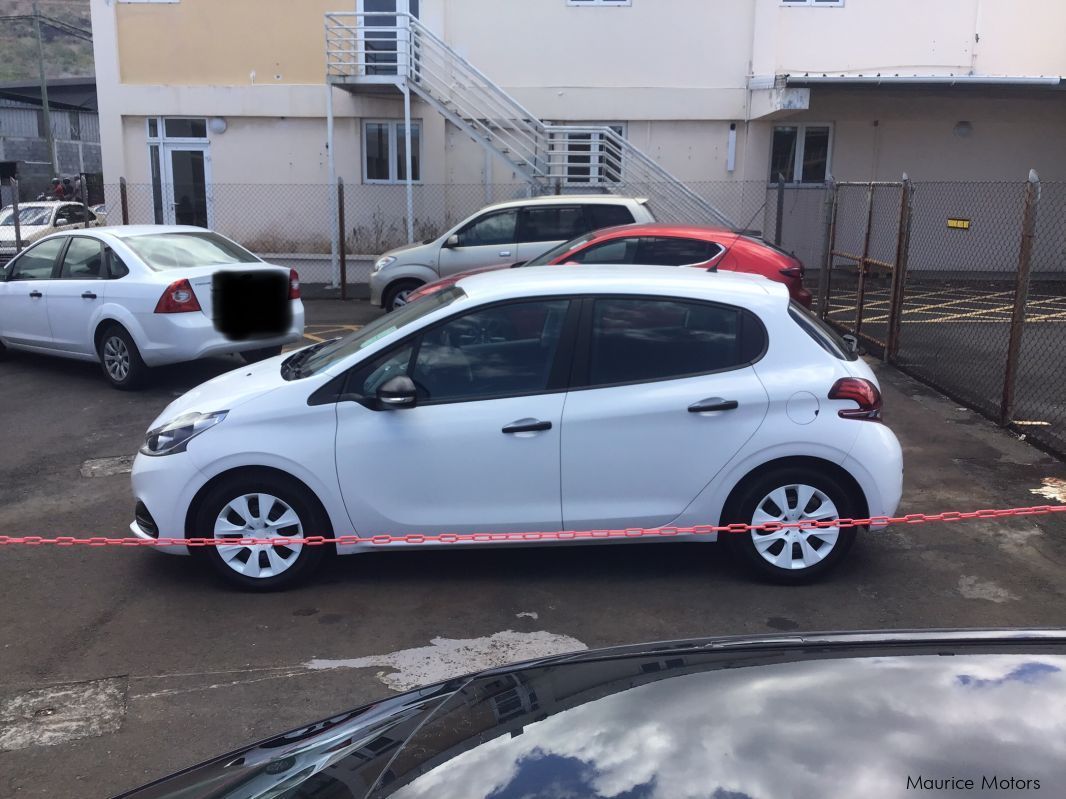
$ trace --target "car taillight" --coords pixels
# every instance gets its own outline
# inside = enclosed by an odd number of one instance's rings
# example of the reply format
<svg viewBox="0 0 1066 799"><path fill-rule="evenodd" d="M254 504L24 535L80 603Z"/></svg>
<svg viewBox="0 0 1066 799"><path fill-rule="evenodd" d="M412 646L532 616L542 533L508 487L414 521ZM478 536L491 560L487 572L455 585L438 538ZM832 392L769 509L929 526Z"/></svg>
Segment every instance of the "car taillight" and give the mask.
<svg viewBox="0 0 1066 799"><path fill-rule="evenodd" d="M179 313L195 311L201 311L201 307L191 286L187 279L181 279L170 284L160 298L155 309L155 313Z"/></svg>
<svg viewBox="0 0 1066 799"><path fill-rule="evenodd" d="M828 394L829 399L855 401L859 408L839 410L838 415L843 418L877 421L882 421L882 399L878 388L869 380L858 378L842 378L835 383Z"/></svg>
<svg viewBox="0 0 1066 799"><path fill-rule="evenodd" d="M300 299L301 295L299 276L295 269L290 269L289 290L289 299L292 300Z"/></svg>

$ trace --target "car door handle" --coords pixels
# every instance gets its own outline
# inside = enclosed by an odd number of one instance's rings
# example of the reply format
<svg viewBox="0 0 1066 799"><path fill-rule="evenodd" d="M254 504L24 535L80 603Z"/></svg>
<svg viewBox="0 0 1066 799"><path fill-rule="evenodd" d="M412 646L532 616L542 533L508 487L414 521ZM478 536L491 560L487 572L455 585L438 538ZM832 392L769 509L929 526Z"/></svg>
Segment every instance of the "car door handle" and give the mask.
<svg viewBox="0 0 1066 799"><path fill-rule="evenodd" d="M95 293L88 291L81 293L81 297L87 299L95 299L98 297Z"/></svg>
<svg viewBox="0 0 1066 799"><path fill-rule="evenodd" d="M31 290L28 295L32 298L39 298L43 297L43 294L39 291L35 290Z"/></svg>
<svg viewBox="0 0 1066 799"><path fill-rule="evenodd" d="M528 432L535 432L544 431L552 429L552 424L550 421L532 420L519 420L502 428L502 432L506 434L512 434Z"/></svg>
<svg viewBox="0 0 1066 799"><path fill-rule="evenodd" d="M512 253L511 252L510 250L503 250L498 253L500 257L510 257Z"/></svg>
<svg viewBox="0 0 1066 799"><path fill-rule="evenodd" d="M719 397L712 397L696 402L688 407L688 411L692 413L704 413L708 412L732 410L738 408L738 402L734 400L725 400Z"/></svg>

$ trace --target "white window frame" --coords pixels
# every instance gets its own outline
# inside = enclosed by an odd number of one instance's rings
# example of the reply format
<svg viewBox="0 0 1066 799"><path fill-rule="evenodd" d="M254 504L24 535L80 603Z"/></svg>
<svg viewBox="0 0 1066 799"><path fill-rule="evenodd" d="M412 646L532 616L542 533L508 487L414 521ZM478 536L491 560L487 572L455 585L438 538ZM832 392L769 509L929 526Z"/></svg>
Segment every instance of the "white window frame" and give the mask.
<svg viewBox="0 0 1066 799"><path fill-rule="evenodd" d="M400 136L399 130L405 123L404 119L368 118L361 121L361 171L364 184L373 185L406 185L407 180L399 178L399 149L398 145ZM388 153L389 179L371 179L367 177L367 150L366 146L367 138L366 129L368 124L383 124L388 126ZM417 157L419 164L419 178L411 181L416 186L423 182L422 175L423 163L422 159L423 141L422 136L423 130L422 119L411 119L412 131L419 130L417 153Z"/></svg>
<svg viewBox="0 0 1066 799"><path fill-rule="evenodd" d="M626 7L632 5L632 0L567 0L567 6L574 7Z"/></svg>
<svg viewBox="0 0 1066 799"><path fill-rule="evenodd" d="M781 7L795 7L799 6L816 7L843 7L846 0L778 0Z"/></svg>
<svg viewBox="0 0 1066 799"><path fill-rule="evenodd" d="M179 0L116 0L120 3L162 3L175 4L181 1Z"/></svg>
<svg viewBox="0 0 1066 799"><path fill-rule="evenodd" d="M769 169L773 167L773 133L777 128L797 127L797 144L793 167L793 179L785 184L791 186L823 186L832 173L832 163L835 132L833 124L826 122L813 122L791 123L784 122L771 127L770 150L768 161ZM806 128L828 128L829 134L826 163L826 174L822 181L814 182L802 182L802 169L805 151ZM768 181L770 185L777 185L777 176L770 173Z"/></svg>
<svg viewBox="0 0 1066 799"><path fill-rule="evenodd" d="M564 133L566 148L570 149L570 135L589 135L589 174L588 179L571 179L568 172L572 168L584 168L585 164L571 163L570 159L574 154L568 156L566 164L567 175L564 185L569 186L596 186L608 182L614 183L623 180L621 173L618 181L607 181L602 178L601 171L603 170L602 159L593 149L602 134L593 133L589 134L578 132L574 134ZM628 123L622 121L600 122L561 122L555 121L547 124L562 125L572 124L583 127L608 127L614 129L623 139L628 140ZM624 168L624 161L620 166L620 173Z"/></svg>
<svg viewBox="0 0 1066 799"><path fill-rule="evenodd" d="M149 144L176 143L192 143L201 144L209 142L208 118L197 116L169 116L153 117L146 118L145 125L146 139ZM179 120L179 119L204 120L206 133L204 137L167 137L165 124L168 119ZM150 120L156 120L158 135L153 137L150 132Z"/></svg>

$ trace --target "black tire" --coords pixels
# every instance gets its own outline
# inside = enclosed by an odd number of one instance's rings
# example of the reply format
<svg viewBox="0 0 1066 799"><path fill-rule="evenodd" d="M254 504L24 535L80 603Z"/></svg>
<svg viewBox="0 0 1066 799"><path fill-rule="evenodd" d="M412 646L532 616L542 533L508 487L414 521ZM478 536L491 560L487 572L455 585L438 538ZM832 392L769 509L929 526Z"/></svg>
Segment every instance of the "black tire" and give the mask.
<svg viewBox="0 0 1066 799"><path fill-rule="evenodd" d="M214 535L216 521L228 504L247 494L269 494L296 513L303 536L332 536L332 529L325 511L315 496L296 480L274 472L264 471L248 471L220 481L203 496L193 517L192 537L210 537ZM280 546L276 551L285 559L294 555L295 559L280 573L256 578L237 571L254 557L261 555L257 563L262 564L267 552L254 553L250 549L242 561L243 552L237 552L234 558L240 565L236 568L229 566L216 546L190 548L191 552L210 565L223 580L232 586L248 591L273 591L285 589L304 581L318 568L332 547L328 545L303 546L298 552ZM296 527L286 527L277 534L289 537L299 537ZM248 530L245 537L263 537L267 533ZM271 512L257 508L256 512L262 515ZM231 524L237 521L230 516Z"/></svg>
<svg viewBox="0 0 1066 799"><path fill-rule="evenodd" d="M239 354L246 363L251 364L277 356L282 352L282 345L276 345L276 346L244 351Z"/></svg>
<svg viewBox="0 0 1066 799"><path fill-rule="evenodd" d="M856 518L861 502L835 478L815 469L795 467L785 467L764 473L748 481L741 489L723 515L723 523L753 523L758 505L776 489L796 485L809 486L823 493L836 507L835 518ZM825 538L819 538L817 530L798 531L817 553L827 544L833 547L818 562L803 568L787 568L771 563L756 547L754 537L758 533L723 533L725 542L731 551L758 577L775 583L796 585L813 582L821 578L838 566L853 545L858 527L840 528L835 543L829 544ZM792 546L792 558L803 551L800 543L782 541L781 547L771 542L766 551L773 557L779 556L785 546ZM798 493L786 492L788 502L798 502ZM813 514L818 508L810 504L817 500L812 499L808 505Z"/></svg>
<svg viewBox="0 0 1066 799"><path fill-rule="evenodd" d="M120 390L137 390L145 384L149 369L145 364L131 336L121 325L114 324L107 327L100 336L97 350L104 376L112 386Z"/></svg>
<svg viewBox="0 0 1066 799"><path fill-rule="evenodd" d="M402 306L405 295L422 286L424 282L414 279L405 279L394 282L387 288L383 297L383 307L386 312L392 312L397 306L397 302L399 299Z"/></svg>

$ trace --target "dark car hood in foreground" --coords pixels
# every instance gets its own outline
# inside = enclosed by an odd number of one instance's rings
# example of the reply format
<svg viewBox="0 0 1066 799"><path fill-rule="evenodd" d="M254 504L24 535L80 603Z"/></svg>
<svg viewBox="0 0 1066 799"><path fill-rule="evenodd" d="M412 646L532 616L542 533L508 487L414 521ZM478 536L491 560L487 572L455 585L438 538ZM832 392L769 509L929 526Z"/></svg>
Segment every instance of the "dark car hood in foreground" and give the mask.
<svg viewBox="0 0 1066 799"><path fill-rule="evenodd" d="M488 672L400 695L234 753L126 795L132 799L352 799L365 796L444 799L555 797L770 799L781 797L888 797L940 793L936 780L959 780L953 787L986 795L1066 795L1066 631L814 635L712 639L581 653Z"/></svg>

